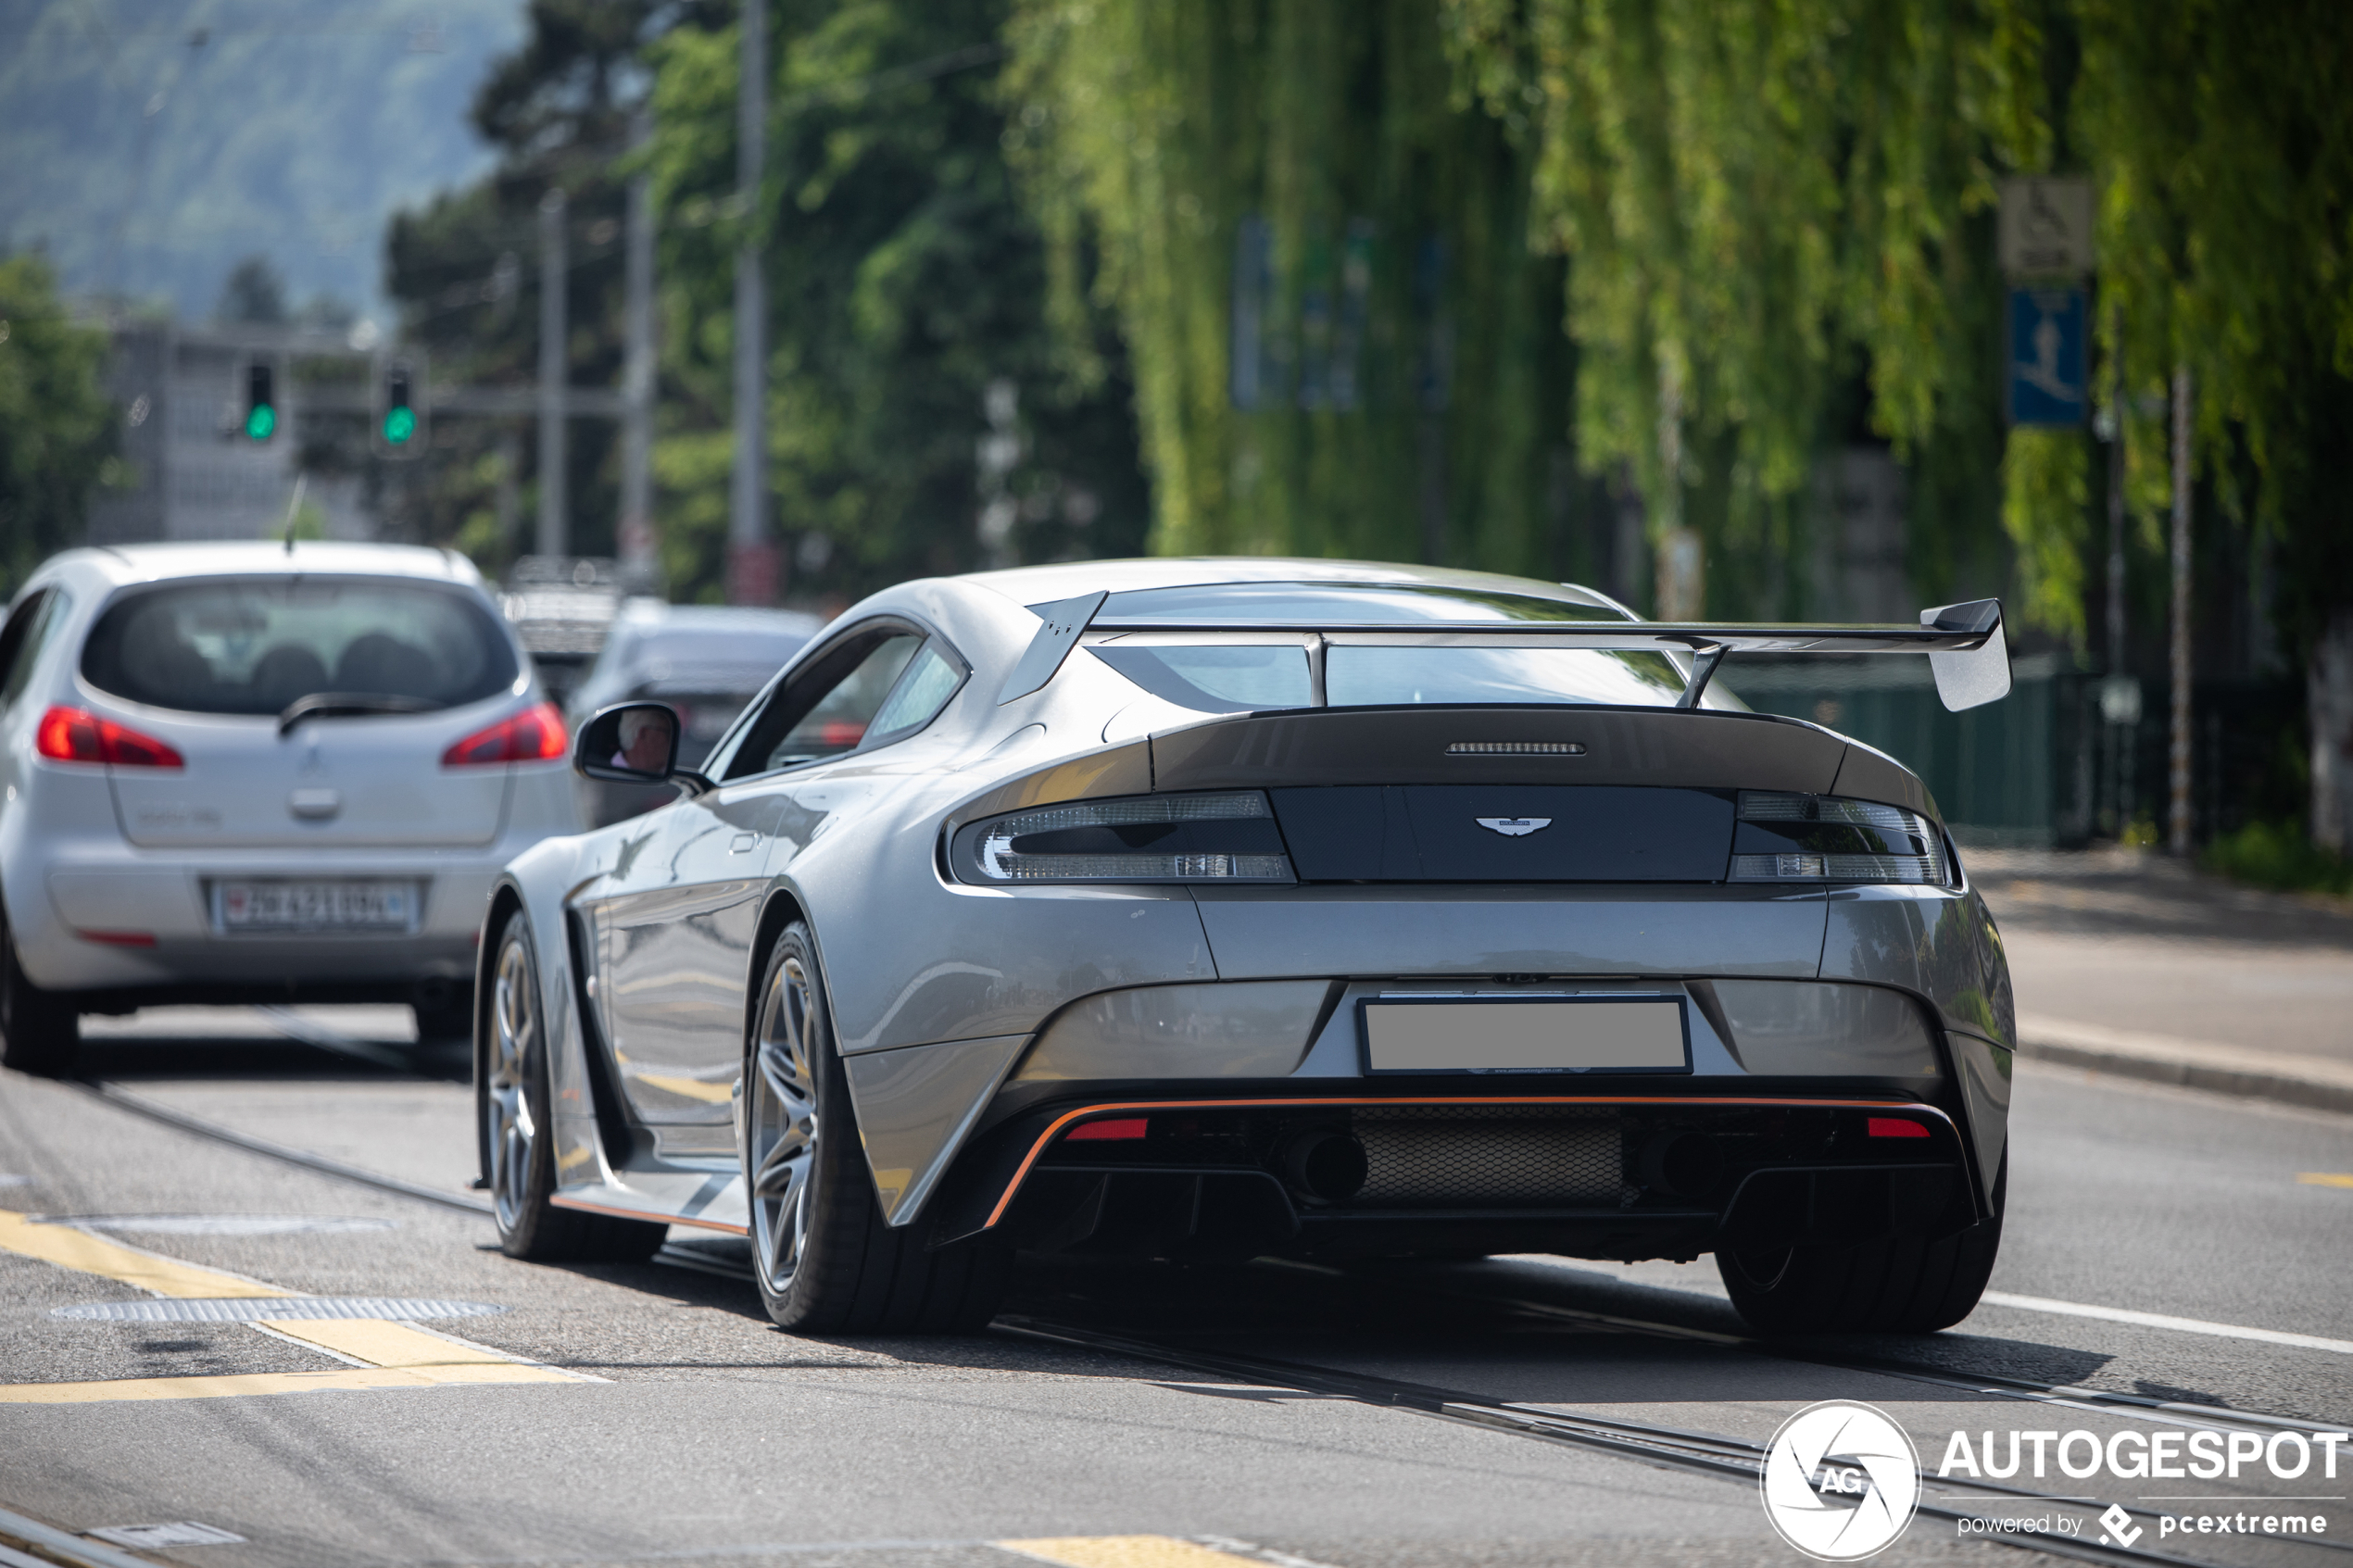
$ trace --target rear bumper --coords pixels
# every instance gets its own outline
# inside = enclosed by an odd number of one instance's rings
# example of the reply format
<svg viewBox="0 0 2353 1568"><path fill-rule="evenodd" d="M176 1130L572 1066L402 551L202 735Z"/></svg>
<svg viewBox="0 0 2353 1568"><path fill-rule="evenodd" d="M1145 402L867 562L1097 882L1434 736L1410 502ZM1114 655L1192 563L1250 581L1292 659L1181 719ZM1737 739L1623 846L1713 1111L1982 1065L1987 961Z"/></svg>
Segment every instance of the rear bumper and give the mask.
<svg viewBox="0 0 2353 1568"><path fill-rule="evenodd" d="M1087 1252L1330 1257L1530 1250L1628 1260L1951 1234L1985 1217L1972 1192L1962 1130L1944 1109L1893 1084L1834 1088L1684 1080L1603 1095L1560 1084L1561 1093L1305 1094L1295 1081L1185 1100L1161 1095L1056 1094L1014 1110L968 1147L937 1203L942 1240L990 1230L1026 1248ZM1107 1124L1124 1138L1073 1136ZM1919 1130L1911 1136L1873 1135L1893 1124Z"/></svg>
<svg viewBox="0 0 2353 1568"><path fill-rule="evenodd" d="M2 870L11 934L29 978L46 989L143 1001L282 998L408 999L402 988L421 980L461 984L471 979L480 921L497 871L541 836L516 833L486 846L454 850L196 851L138 849L118 843L57 843ZM417 887L416 915L404 932L230 934L216 926L210 892L217 882L228 881L405 882Z"/></svg>

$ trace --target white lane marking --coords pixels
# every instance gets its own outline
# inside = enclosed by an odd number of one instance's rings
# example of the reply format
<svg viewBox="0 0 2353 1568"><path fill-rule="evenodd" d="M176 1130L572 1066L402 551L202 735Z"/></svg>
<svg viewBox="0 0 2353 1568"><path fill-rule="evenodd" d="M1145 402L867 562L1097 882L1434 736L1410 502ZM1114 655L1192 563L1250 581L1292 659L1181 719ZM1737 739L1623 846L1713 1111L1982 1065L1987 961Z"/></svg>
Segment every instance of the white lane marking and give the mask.
<svg viewBox="0 0 2353 1568"><path fill-rule="evenodd" d="M1982 1304L2176 1331L2353 1355L2353 1341L2279 1331L1989 1290L1981 1297Z"/></svg>
<svg viewBox="0 0 2353 1568"><path fill-rule="evenodd" d="M169 1523L112 1526L93 1529L83 1533L93 1537L121 1547L151 1549L180 1546L241 1544L247 1538L219 1527L193 1520Z"/></svg>

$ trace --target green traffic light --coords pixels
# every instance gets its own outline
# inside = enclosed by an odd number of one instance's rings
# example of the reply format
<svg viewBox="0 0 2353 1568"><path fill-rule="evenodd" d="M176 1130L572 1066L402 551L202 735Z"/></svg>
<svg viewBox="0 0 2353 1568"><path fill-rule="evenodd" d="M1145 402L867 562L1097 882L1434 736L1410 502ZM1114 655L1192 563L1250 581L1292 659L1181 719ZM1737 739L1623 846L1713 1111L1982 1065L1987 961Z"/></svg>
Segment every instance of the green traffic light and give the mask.
<svg viewBox="0 0 2353 1568"><path fill-rule="evenodd" d="M276 421L274 409L267 403L256 405L249 413L245 426L245 433L253 440L258 442L269 440L273 433Z"/></svg>
<svg viewBox="0 0 2353 1568"><path fill-rule="evenodd" d="M412 438L416 431L417 421L413 409L407 407L396 407L388 411L384 420L383 433L387 443L397 445L405 444Z"/></svg>

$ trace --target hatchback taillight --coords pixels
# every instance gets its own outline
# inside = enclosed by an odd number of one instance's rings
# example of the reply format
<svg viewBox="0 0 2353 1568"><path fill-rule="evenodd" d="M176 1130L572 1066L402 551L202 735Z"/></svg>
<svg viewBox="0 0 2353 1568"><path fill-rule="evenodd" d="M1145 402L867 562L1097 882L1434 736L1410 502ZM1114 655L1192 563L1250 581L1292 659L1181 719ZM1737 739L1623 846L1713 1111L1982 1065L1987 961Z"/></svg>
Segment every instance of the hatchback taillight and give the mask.
<svg viewBox="0 0 2353 1568"><path fill-rule="evenodd" d="M50 708L43 716L36 730L36 750L40 756L55 760L131 767L178 769L184 767L183 756L169 745L86 710L60 706Z"/></svg>
<svg viewBox="0 0 2353 1568"><path fill-rule="evenodd" d="M565 757L569 743L561 714L552 702L544 702L468 736L446 749L441 763L448 767L554 760Z"/></svg>

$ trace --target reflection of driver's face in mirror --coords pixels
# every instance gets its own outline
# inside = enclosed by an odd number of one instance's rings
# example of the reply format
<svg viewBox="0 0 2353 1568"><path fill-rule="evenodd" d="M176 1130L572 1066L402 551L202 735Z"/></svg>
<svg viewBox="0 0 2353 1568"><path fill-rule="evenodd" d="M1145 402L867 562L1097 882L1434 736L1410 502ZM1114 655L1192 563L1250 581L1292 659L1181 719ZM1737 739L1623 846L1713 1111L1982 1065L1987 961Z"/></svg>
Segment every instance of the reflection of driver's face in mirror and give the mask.
<svg viewBox="0 0 2353 1568"><path fill-rule="evenodd" d="M614 755L610 765L646 773L660 773L665 771L672 742L671 727L663 715L645 711L635 711L623 715L618 727L620 748Z"/></svg>

